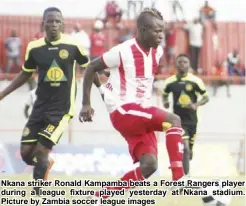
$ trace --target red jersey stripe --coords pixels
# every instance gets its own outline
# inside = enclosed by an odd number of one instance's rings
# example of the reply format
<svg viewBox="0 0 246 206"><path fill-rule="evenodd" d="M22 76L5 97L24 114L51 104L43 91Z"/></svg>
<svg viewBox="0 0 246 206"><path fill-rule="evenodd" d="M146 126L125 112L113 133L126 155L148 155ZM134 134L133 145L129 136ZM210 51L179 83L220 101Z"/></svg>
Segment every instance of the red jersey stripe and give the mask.
<svg viewBox="0 0 246 206"><path fill-rule="evenodd" d="M120 64L119 68L120 80L120 94L121 100L124 100L124 98L126 94L126 83L125 72L122 59L121 54L120 55Z"/></svg>
<svg viewBox="0 0 246 206"><path fill-rule="evenodd" d="M136 72L136 77L145 77L144 68L144 59L143 55L136 46L134 43L131 47L132 52L135 66Z"/></svg>

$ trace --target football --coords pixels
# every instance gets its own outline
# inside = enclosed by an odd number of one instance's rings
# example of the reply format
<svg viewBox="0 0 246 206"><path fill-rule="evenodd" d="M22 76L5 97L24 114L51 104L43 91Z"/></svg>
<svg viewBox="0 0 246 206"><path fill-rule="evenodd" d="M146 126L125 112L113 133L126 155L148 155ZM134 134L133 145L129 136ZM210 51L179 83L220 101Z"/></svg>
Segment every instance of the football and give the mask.
<svg viewBox="0 0 246 206"><path fill-rule="evenodd" d="M220 183L220 186L216 187L216 186L207 187L206 190L207 191L207 195L202 197L203 205L206 206L210 206L208 205L215 206L229 206L232 200L232 196L231 195L227 195L223 194L224 195L219 194L219 195L215 193L219 191L221 193L227 190L231 190L231 188L229 187L224 187L222 188Z"/></svg>

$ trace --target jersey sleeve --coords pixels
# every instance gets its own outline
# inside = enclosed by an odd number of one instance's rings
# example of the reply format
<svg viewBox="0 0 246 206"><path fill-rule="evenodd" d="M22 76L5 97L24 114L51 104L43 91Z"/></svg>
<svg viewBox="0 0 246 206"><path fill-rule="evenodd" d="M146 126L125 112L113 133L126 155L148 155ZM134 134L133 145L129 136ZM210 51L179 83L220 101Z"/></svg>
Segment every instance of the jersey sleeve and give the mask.
<svg viewBox="0 0 246 206"><path fill-rule="evenodd" d="M204 96L207 96L208 95L206 89L204 82L200 79L198 79L197 83L196 81L197 89L196 87L197 92Z"/></svg>
<svg viewBox="0 0 246 206"><path fill-rule="evenodd" d="M83 67L85 67L89 64L90 60L88 56L87 57L86 52L85 50L82 46L78 45L77 46L76 61Z"/></svg>
<svg viewBox="0 0 246 206"><path fill-rule="evenodd" d="M121 61L120 52L118 48L116 47L114 47L108 51L101 56L102 60L107 68L115 68L119 67Z"/></svg>
<svg viewBox="0 0 246 206"><path fill-rule="evenodd" d="M32 52L33 52L32 49L33 48L31 44L32 43L29 43L26 50L25 59L24 65L22 66L22 70L26 72L33 72L35 71L37 66L34 60Z"/></svg>

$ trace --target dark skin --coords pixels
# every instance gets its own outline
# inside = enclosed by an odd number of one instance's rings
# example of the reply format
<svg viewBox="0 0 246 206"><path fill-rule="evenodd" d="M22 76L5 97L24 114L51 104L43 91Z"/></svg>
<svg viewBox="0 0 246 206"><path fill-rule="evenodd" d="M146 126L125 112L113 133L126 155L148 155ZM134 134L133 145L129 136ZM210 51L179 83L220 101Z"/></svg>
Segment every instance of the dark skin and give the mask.
<svg viewBox="0 0 246 206"><path fill-rule="evenodd" d="M50 12L49 12L45 15L44 20L42 24L45 30L46 34L46 39L51 42L59 39L62 31L63 25L63 18L60 12L54 11ZM21 71L15 78L11 83L11 84L7 86L4 90L0 92L0 100L1 100L6 96L11 93L18 88L28 81L29 79L32 75L32 73L30 72Z"/></svg>
<svg viewBox="0 0 246 206"><path fill-rule="evenodd" d="M138 25L136 38L138 42L144 49L148 51L152 48L157 48L163 38L163 34L164 22L157 18L150 15L146 14L146 16L142 16L142 18L138 20L139 24ZM80 112L79 118L81 122L91 122L94 111L91 106L90 96L93 77L96 72L100 72L106 68L106 67L101 58L97 58L90 63L87 68L85 72L84 80L83 85L83 93L82 108ZM144 177L147 178L155 172L157 168L157 159L155 155L148 153L150 154L145 154L140 157L140 169ZM181 125L180 118L176 115L169 112L164 120L164 116L162 120L171 124L171 125L180 127Z"/></svg>
<svg viewBox="0 0 246 206"><path fill-rule="evenodd" d="M41 167L46 169L49 163L48 160L48 156L50 151L47 147L43 145L38 142L39 143L29 144L21 144L21 154L23 161L27 163L29 165L34 165L33 161L32 160L34 156L37 158L37 163L38 161L39 165L36 166L43 166ZM54 11L48 11L44 17L42 24L44 29L46 33L46 37L45 37L47 41L51 42L59 40L63 31L64 26L62 14L60 12ZM21 71L11 83L8 87L7 87L1 92L0 93L0 100L18 88L26 82L31 77L32 73L30 72ZM95 74L95 76L94 80L97 87L100 87L100 82L97 76L97 74ZM34 168L34 172L35 174L35 170Z"/></svg>
<svg viewBox="0 0 246 206"><path fill-rule="evenodd" d="M176 61L177 77L181 78L187 76L190 66L190 61L187 57L183 56L182 56L178 58L177 57ZM198 107L203 105L207 103L209 100L208 96L203 96L201 100L196 103L191 103L186 107L195 110L197 110ZM163 103L165 108L169 108L170 104L168 100L168 96L163 96Z"/></svg>
<svg viewBox="0 0 246 206"><path fill-rule="evenodd" d="M177 77L180 78L187 76L190 66L190 61L187 57L183 56L181 56L176 59L176 61ZM189 170L189 160L193 159L192 158L192 151L190 148L190 144L189 139L184 139L184 149L183 162L184 170L185 174L188 174ZM198 107L205 104L209 101L208 96L203 96L201 100L196 103L189 103L191 104L187 105L187 108L195 110L197 110ZM168 96L163 96L163 103L165 108L169 108L170 104L168 100Z"/></svg>
<svg viewBox="0 0 246 206"><path fill-rule="evenodd" d="M38 142L39 143L33 144L21 144L21 154L23 161L27 163L29 165L35 165L34 169L34 173L38 174L38 171L40 171L40 168L47 168L49 164L48 157L50 150L46 147ZM63 29L64 25L63 24L63 18L61 13L56 11L51 11L46 13L43 20L42 25L46 33L46 39L51 42L56 41L61 37L61 33ZM28 81L32 75L32 73L30 72L21 71L15 78L11 83L10 85L5 88L1 93L0 91L0 100L1 100L8 95ZM33 161L32 162L34 155L36 158L38 163L36 166ZM41 174L40 178L42 179L43 175Z"/></svg>
<svg viewBox="0 0 246 206"><path fill-rule="evenodd" d="M62 30L63 32L64 23L63 18L61 13L56 11L51 11L47 13L46 14L43 20L42 25L46 33L46 37L47 41L51 42L59 40L61 36ZM45 146L38 142L37 144L29 144L31 145L23 144L21 146L21 155L24 161L25 161L25 157L30 156L36 156L38 162L43 165L48 165L48 157L50 150Z"/></svg>

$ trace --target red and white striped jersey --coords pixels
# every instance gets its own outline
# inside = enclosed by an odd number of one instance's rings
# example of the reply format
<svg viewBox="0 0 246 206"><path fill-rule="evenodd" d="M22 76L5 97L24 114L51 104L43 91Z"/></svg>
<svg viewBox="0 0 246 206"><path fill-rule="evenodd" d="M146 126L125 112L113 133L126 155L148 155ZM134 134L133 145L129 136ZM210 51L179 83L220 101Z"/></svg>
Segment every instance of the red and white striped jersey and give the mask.
<svg viewBox="0 0 246 206"><path fill-rule="evenodd" d="M104 100L110 113L122 105L128 103L135 103L140 104L143 106L151 106L151 98L153 86L154 75L157 71L160 59L163 54L163 50L160 45L157 49L151 48L148 52L139 44L135 38L127 41L114 47L110 50L102 55L102 59L105 64L110 70L110 76L106 85Z"/></svg>

